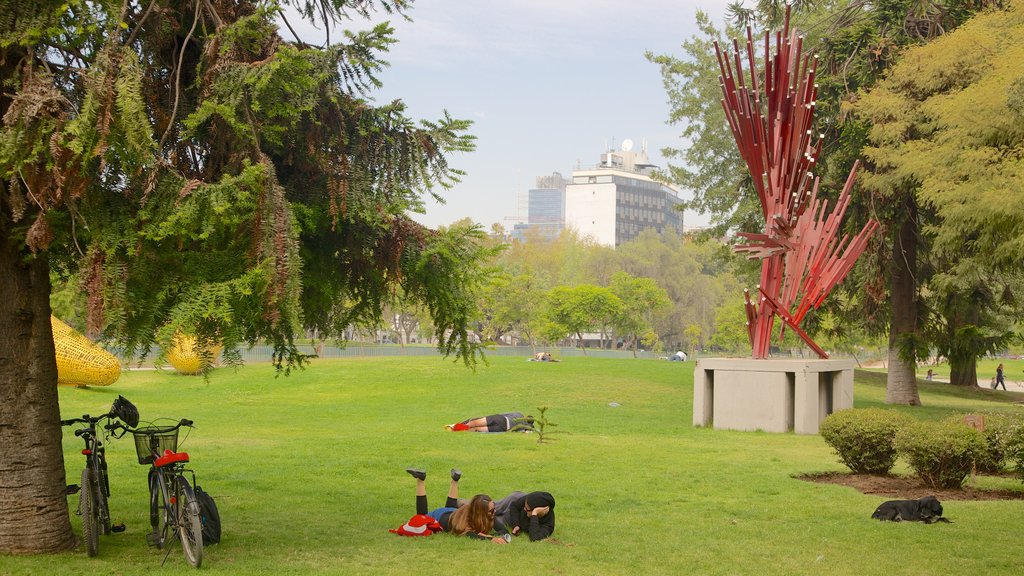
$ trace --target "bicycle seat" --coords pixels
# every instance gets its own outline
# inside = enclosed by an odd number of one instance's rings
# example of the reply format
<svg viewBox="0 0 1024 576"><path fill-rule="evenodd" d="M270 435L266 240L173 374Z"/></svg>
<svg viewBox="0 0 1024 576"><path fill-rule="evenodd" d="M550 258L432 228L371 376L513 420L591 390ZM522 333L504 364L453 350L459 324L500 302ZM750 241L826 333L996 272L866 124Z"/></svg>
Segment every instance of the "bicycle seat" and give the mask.
<svg viewBox="0 0 1024 576"><path fill-rule="evenodd" d="M189 462L189 455L185 452L174 452L168 449L164 451L164 455L154 460L154 466L160 468L174 463L183 462Z"/></svg>

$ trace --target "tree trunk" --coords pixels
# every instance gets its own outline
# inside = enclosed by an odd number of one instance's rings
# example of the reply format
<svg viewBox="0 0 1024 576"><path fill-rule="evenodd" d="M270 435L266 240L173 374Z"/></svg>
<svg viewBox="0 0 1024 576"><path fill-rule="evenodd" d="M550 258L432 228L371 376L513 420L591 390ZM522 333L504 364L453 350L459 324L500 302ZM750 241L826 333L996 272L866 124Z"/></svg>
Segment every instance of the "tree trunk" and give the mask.
<svg viewBox="0 0 1024 576"><path fill-rule="evenodd" d="M894 244L890 294L891 319L888 356L888 369L886 393L886 403L892 404L921 405L916 382L916 363L914 358L904 358L899 352L903 338L914 335L918 328L917 298L916 285L917 222L915 202L911 196L905 203L905 216Z"/></svg>
<svg viewBox="0 0 1024 576"><path fill-rule="evenodd" d="M984 353L984 349L978 349L970 344L974 341L970 338L960 338L956 346L950 347L949 361L951 370L950 383L954 385L977 387L977 358ZM948 327L948 337L952 342L963 329L981 324L981 309L977 299L971 294L966 297L962 295L954 295L948 302L945 315Z"/></svg>
<svg viewBox="0 0 1024 576"><path fill-rule="evenodd" d="M977 372L976 368L977 364L976 356L957 360L950 358L950 365L951 369L950 380L950 384L974 387L978 386Z"/></svg>
<svg viewBox="0 0 1024 576"><path fill-rule="evenodd" d="M76 545L69 519L57 389L57 372L50 316L49 296L50 290L48 262L44 255L27 258L20 243L12 239L9 207L6 203L6 190L0 185L3 198L0 202L0 297L0 553L25 554L64 551Z"/></svg>

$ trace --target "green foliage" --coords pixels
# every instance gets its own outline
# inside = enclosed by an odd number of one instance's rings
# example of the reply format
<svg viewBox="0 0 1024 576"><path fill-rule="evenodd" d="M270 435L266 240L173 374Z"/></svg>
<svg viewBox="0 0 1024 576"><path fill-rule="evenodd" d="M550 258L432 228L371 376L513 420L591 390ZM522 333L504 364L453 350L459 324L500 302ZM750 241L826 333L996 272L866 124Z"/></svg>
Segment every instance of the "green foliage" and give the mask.
<svg viewBox="0 0 1024 576"><path fill-rule="evenodd" d="M821 423L819 432L824 440L839 456L841 461L855 473L878 474L888 474L896 462L897 450L894 441L896 433L911 421L906 415L892 410L874 409L849 409L837 411L825 418Z"/></svg>
<svg viewBox="0 0 1024 576"><path fill-rule="evenodd" d="M229 352L241 343L265 340L275 346L282 368L303 362L292 341L307 328L327 337L340 335L349 324L379 325L382 308L397 291L429 311L441 348L472 364L477 350L467 332L475 316L476 291L487 274L482 261L492 254L475 228L430 232L404 215L422 209L422 195L453 184L463 173L448 166L448 154L473 150L468 122L447 116L415 125L399 101L375 108L366 98L384 65L381 56L394 41L391 27L381 23L364 32L344 32L339 43L325 48L285 42L278 34L279 5L269 2L234 11L215 5L170 4L162 8L121 11L120 4L71 2L57 6L46 3L1 31L3 46L26 46L35 52L38 69L12 69L34 60L11 57L2 81L11 98L0 135L0 177L13 190L10 216L21 227L10 232L33 250L49 249L63 276L79 276L87 295L89 329L116 338L129 353L145 356L158 342L164 350L176 331L222 340ZM374 2L329 2L303 12L331 27L352 14L362 17L378 7L401 14L403 0Z"/></svg>
<svg viewBox="0 0 1024 576"><path fill-rule="evenodd" d="M1005 440L1005 450L1004 457L1006 462L1012 464L1014 472L1019 479L1024 483L1024 426L1016 426L1011 429Z"/></svg>
<svg viewBox="0 0 1024 576"><path fill-rule="evenodd" d="M607 288L585 284L573 287L557 286L547 293L546 316L549 324L546 330L551 340L560 340L566 336L574 334L582 340L583 332L594 331L604 332L605 328L611 325L621 312L623 304L621 300Z"/></svg>
<svg viewBox="0 0 1024 576"><path fill-rule="evenodd" d="M960 422L915 422L902 427L896 432L895 443L899 456L906 460L917 476L929 486L936 488L960 488L967 476L972 470L976 462L983 460L986 455L986 443L982 434Z"/></svg>
<svg viewBox="0 0 1024 576"><path fill-rule="evenodd" d="M874 167L864 182L880 190L912 189L922 209L921 229L930 251L916 282L925 287L928 324L922 334L939 353L952 359L968 384L973 378L971 366L980 355L1001 350L1017 336L1012 320L1019 315L1019 270L1024 243L1024 211L1018 202L1006 202L1006 191L1024 187L1024 131L1014 111L1013 89L1007 90L1007 79L1018 77L1024 52L1024 10L1018 1L1005 9L981 14L954 31L927 44L906 51L883 82L857 102L856 112L870 123L869 146L863 151Z"/></svg>
<svg viewBox="0 0 1024 576"><path fill-rule="evenodd" d="M688 208L711 215L719 233L731 229L760 230L760 208L720 103L719 67L715 56L714 43L724 44L726 38L736 36L736 29L727 27L723 31L716 28L706 13L698 9L696 16L698 33L682 42L683 58L646 52L646 59L659 66L671 109L668 123L682 125L681 137L688 145L684 149L667 148L662 151L671 162L667 178L694 192L693 199L686 203Z"/></svg>
<svg viewBox="0 0 1024 576"><path fill-rule="evenodd" d="M640 342L635 335L650 333L645 350L655 345L665 348L688 349L694 344L683 331L683 327L696 326L696 343L703 344L715 331L714 310L720 303L742 297L736 274L738 258L717 241L667 237L648 231L614 249L597 245L567 230L552 242L536 237L524 243L514 242L493 263L500 272L481 300L481 337L485 340L511 342L512 337L535 344L541 341L554 342L565 337L564 327L550 323L543 313L547 307L542 294L555 287L588 284L611 288L617 274L626 274L622 290L639 290L636 299L628 296L620 298L629 307L631 302L638 304L631 317L620 315L619 320L645 324L638 332L636 326L613 325L616 340L621 338L631 346ZM662 307L658 294L663 294L670 303Z"/></svg>
<svg viewBox="0 0 1024 576"><path fill-rule="evenodd" d="M660 287L650 278L638 278L621 271L613 274L609 287L612 293L620 299L622 306L612 321L617 335L631 339L634 351L642 334L650 331L656 319L671 306L666 291Z"/></svg>
<svg viewBox="0 0 1024 576"><path fill-rule="evenodd" d="M687 350L685 328L697 324L705 342L717 331L715 310L724 303L742 301L741 285L738 278L744 261L717 240L696 241L688 238L678 239L661 237L651 232L643 233L632 241L617 247L614 252L618 268L634 276L652 279L666 294L672 304L670 309L654 319L653 326L666 348Z"/></svg>
<svg viewBox="0 0 1024 576"><path fill-rule="evenodd" d="M1008 456L1013 452L1011 446L1015 438L1019 435L1019 431L1024 425L1024 417L1019 414L993 413L981 413L984 419L984 428L981 432L985 442L983 455L978 458L975 464L976 470L981 473L997 474L1002 472L1007 464ZM964 415L958 414L950 417L947 421L952 424L964 423Z"/></svg>
<svg viewBox="0 0 1024 576"><path fill-rule="evenodd" d="M717 349L729 352L738 352L750 349L751 344L747 327L747 321L744 302L738 298L734 302L720 306L715 311L715 330L710 340L710 345Z"/></svg>

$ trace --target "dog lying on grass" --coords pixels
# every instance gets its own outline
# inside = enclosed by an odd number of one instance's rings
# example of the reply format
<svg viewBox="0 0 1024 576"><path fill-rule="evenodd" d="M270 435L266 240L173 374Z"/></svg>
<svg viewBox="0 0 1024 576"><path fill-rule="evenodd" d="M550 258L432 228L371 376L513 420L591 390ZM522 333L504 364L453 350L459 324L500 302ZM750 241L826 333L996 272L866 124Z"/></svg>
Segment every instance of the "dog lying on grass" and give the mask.
<svg viewBox="0 0 1024 576"><path fill-rule="evenodd" d="M943 516L943 508L939 500L933 496L927 496L916 500L894 500L883 502L874 512L871 517L883 521L920 521L928 524L936 522L951 522Z"/></svg>

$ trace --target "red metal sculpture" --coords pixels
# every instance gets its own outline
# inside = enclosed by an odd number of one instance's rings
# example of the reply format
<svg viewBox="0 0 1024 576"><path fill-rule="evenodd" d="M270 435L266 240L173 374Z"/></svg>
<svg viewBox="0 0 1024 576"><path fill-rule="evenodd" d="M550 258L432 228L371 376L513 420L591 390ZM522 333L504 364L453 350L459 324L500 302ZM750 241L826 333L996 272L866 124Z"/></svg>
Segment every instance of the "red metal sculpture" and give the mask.
<svg viewBox="0 0 1024 576"><path fill-rule="evenodd" d="M829 355L798 327L810 309L819 307L828 293L847 275L879 224L871 219L851 241L847 234L839 238L840 224L848 204L859 162L855 163L835 206L827 214L827 201L818 197L819 180L812 172L821 148L823 134L812 143L812 125L817 87L814 82L817 57L801 56L803 37L791 30L788 6L783 31L775 33L775 54L769 54L770 33L764 33L764 81L759 85L751 29L747 29L746 55L750 85L745 84L738 40L733 40L732 60L715 44L721 71L722 103L741 155L751 174L762 208L765 225L763 234L740 233L748 242L733 249L763 260L759 287L754 298L745 290L747 325L754 358L767 358L776 314L785 323L779 331L780 340L787 325L823 359Z"/></svg>

